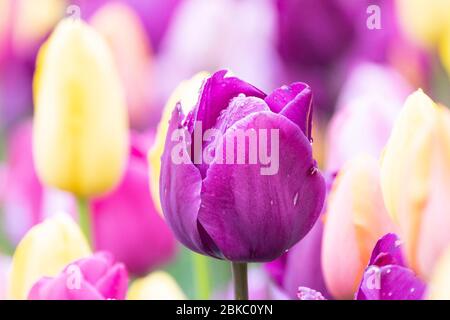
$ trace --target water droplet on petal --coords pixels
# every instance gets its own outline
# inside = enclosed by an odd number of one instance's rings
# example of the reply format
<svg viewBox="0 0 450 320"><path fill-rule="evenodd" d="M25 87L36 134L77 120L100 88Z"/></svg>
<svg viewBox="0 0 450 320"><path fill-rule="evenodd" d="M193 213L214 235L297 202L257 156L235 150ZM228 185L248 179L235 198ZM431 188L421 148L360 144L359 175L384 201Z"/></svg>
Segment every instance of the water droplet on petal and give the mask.
<svg viewBox="0 0 450 320"><path fill-rule="evenodd" d="M314 175L318 172L318 168L314 166L309 169L309 173L310 175Z"/></svg>
<svg viewBox="0 0 450 320"><path fill-rule="evenodd" d="M411 288L410 291L412 293L416 292L415 291L415 288Z"/></svg>
<svg viewBox="0 0 450 320"><path fill-rule="evenodd" d="M294 196L293 201L294 206L296 206L298 202L299 193L297 191Z"/></svg>

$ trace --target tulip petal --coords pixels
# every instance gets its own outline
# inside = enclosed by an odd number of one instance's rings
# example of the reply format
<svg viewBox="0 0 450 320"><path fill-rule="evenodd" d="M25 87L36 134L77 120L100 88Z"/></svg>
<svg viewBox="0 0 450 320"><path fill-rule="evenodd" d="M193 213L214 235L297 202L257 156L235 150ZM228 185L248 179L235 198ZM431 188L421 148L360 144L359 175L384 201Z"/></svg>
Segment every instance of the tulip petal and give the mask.
<svg viewBox="0 0 450 320"><path fill-rule="evenodd" d="M309 86L303 83L294 83L289 86L283 86L273 91L270 95L265 98L265 100L273 112L281 114L285 116L292 121L297 124L307 137L311 140L312 132L312 92Z"/></svg>
<svg viewBox="0 0 450 320"><path fill-rule="evenodd" d="M111 255L105 252L95 253L90 259L82 259L76 262L76 264L80 269L83 274L85 279L90 283L94 284L102 278L107 271L111 266L113 262L113 259Z"/></svg>
<svg viewBox="0 0 450 320"><path fill-rule="evenodd" d="M30 229L18 245L14 254L11 269L9 285L9 298L16 299L25 299L30 289L34 283L44 276L52 276L57 274L69 263L75 260L86 256L90 254L90 250L86 240L78 226L71 218L61 214L46 220Z"/></svg>
<svg viewBox="0 0 450 320"><path fill-rule="evenodd" d="M125 267L122 263L118 263L108 270L106 274L97 282L95 286L105 299L110 299L121 300L125 299L126 294L128 285L128 274Z"/></svg>
<svg viewBox="0 0 450 320"><path fill-rule="evenodd" d="M380 268L373 266L369 266L365 272L358 292L356 296L356 300L418 300L422 298L426 287L423 281L418 278L410 269L401 266L391 265Z"/></svg>
<svg viewBox="0 0 450 320"><path fill-rule="evenodd" d="M38 281L32 288L28 296L28 300L102 300L103 298L95 288L88 282L83 279L81 280L79 288L71 288L67 285L70 283L70 274L64 273L54 279L46 277Z"/></svg>
<svg viewBox="0 0 450 320"><path fill-rule="evenodd" d="M312 228L322 208L325 194L325 182L321 174L317 171L309 141L296 125L284 117L270 112L260 112L249 116L237 122L225 133L224 139L232 135L235 129L247 130L252 129L279 129L279 153L283 155L279 161L279 172L274 175L261 175L261 164L217 164L217 157L210 166L203 184L201 196L202 200L198 218L206 231L226 258L233 261L271 261L278 257L279 253L293 246Z"/></svg>
<svg viewBox="0 0 450 320"><path fill-rule="evenodd" d="M200 195L202 179L199 171L192 162L187 163L175 164L172 160L171 153L177 143L171 140L172 133L178 128L182 128L181 122L184 117L181 109L181 105L178 103L174 110L170 121L161 163L160 188L160 195L161 205L167 222L177 237L179 241L192 250L201 253L205 253L206 249L203 244L198 228L197 221L197 216L200 205ZM186 148L182 152L187 153Z"/></svg>
<svg viewBox="0 0 450 320"><path fill-rule="evenodd" d="M370 260L369 265L376 265L380 267L387 265L394 265L405 266L404 260L400 246L400 240L396 234L390 233L382 237L376 244L371 256Z"/></svg>
<svg viewBox="0 0 450 320"><path fill-rule="evenodd" d="M202 88L198 104L194 110L188 115L187 120L188 128L192 133L194 122L202 121L203 131L211 128L216 124L216 120L219 116L221 111L227 108L232 98L236 97L240 94L244 94L246 96L252 96L264 99L266 94L248 83L235 77L227 77L227 70L222 70L213 74L204 84Z"/></svg>

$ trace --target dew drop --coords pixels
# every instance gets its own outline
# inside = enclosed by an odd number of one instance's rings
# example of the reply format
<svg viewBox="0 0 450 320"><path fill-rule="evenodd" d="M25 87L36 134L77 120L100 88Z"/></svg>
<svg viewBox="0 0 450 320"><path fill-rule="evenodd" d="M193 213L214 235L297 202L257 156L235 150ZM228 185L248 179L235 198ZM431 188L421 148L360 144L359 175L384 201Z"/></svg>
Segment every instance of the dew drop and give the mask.
<svg viewBox="0 0 450 320"><path fill-rule="evenodd" d="M285 91L288 91L290 89L287 85L283 85L282 87L281 85L281 89Z"/></svg>
<svg viewBox="0 0 450 320"><path fill-rule="evenodd" d="M389 292L388 295L390 298L392 296L392 292Z"/></svg>
<svg viewBox="0 0 450 320"><path fill-rule="evenodd" d="M272 200L270 200L270 205L273 205L274 203L274 201Z"/></svg>
<svg viewBox="0 0 450 320"><path fill-rule="evenodd" d="M238 96L238 98L244 98L247 96L243 93L240 93Z"/></svg>
<svg viewBox="0 0 450 320"><path fill-rule="evenodd" d="M318 168L314 166L309 169L309 173L310 175L314 175L318 172Z"/></svg>
<svg viewBox="0 0 450 320"><path fill-rule="evenodd" d="M296 206L298 202L299 193L297 193L299 192L295 193L293 200L294 207L295 206Z"/></svg>
<svg viewBox="0 0 450 320"><path fill-rule="evenodd" d="M410 291L412 293L416 292L415 291L415 288L411 288Z"/></svg>
<svg viewBox="0 0 450 320"><path fill-rule="evenodd" d="M391 269L387 269L386 272L388 275L391 271Z"/></svg>

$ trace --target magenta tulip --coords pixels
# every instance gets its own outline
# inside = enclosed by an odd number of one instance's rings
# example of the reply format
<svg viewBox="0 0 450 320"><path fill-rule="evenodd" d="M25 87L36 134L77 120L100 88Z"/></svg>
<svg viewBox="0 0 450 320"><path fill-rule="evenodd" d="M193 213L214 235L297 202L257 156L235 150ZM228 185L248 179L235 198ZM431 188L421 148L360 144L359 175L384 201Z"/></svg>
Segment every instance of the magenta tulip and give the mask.
<svg viewBox="0 0 450 320"><path fill-rule="evenodd" d="M325 195L325 182L312 156L311 136L312 114L312 90L304 83L297 83L277 89L268 95L236 77L228 76L226 71L219 71L206 80L202 87L197 105L185 116L180 103L176 105L171 118L162 159L160 182L160 193L162 208L168 223L179 240L190 249L199 253L236 262L262 262L274 260L298 242L311 230L321 211ZM233 139L240 134L247 134L248 143L243 144L241 139ZM205 133L203 141L201 140L202 129ZM270 148L270 156L266 153Z"/></svg>
<svg viewBox="0 0 450 320"><path fill-rule="evenodd" d="M44 277L36 282L31 289L28 296L28 300L102 300L106 299L111 300L120 300L125 299L128 285L128 275L125 266L120 263L115 263L111 254L105 252L101 252L87 258L81 259L69 265L57 276L53 278L49 277Z"/></svg>

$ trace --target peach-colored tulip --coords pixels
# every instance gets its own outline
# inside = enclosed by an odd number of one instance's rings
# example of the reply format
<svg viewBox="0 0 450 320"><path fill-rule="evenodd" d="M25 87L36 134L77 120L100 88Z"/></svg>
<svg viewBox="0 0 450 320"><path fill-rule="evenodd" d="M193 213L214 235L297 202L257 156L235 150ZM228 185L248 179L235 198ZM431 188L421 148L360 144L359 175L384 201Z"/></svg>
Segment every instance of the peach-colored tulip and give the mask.
<svg viewBox="0 0 450 320"><path fill-rule="evenodd" d="M450 300L450 247L446 249L444 254L440 257L432 274L431 280L429 284L428 289L427 298L431 300Z"/></svg>
<svg viewBox="0 0 450 320"><path fill-rule="evenodd" d="M361 155L346 164L340 172L335 181L328 200L325 226L322 245L322 266L326 284L329 291L336 299L352 299L365 268L369 260L371 252L378 239L388 232L392 232L394 228L384 206L379 181L379 167L376 160L366 155Z"/></svg>
<svg viewBox="0 0 450 320"><path fill-rule="evenodd" d="M399 227L400 236L405 243L406 255L409 264L414 270L425 278L429 277L436 261L450 243L450 211L447 203L450 190L450 169L448 165L450 161L450 112L447 108L437 105L427 96L420 89L409 97L395 125L385 150L381 168L381 179L383 195L387 209L392 217Z"/></svg>

